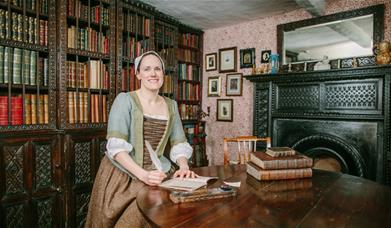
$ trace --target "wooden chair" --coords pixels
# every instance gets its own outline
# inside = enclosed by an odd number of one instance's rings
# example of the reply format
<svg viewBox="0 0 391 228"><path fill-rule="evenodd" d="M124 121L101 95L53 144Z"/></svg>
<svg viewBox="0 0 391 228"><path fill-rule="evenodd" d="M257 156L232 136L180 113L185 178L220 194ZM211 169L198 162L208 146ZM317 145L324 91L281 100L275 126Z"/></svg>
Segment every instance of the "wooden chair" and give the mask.
<svg viewBox="0 0 391 228"><path fill-rule="evenodd" d="M255 136L238 136L240 137L230 138L224 138L224 145L223 143L224 151L224 165L231 164L245 164L250 158L250 152L252 152L256 150L256 143L259 141L263 141L265 142L267 147L271 147L271 139L270 137L258 138ZM237 161L230 161L230 158L228 150L228 143L231 142L237 143L238 150L237 151Z"/></svg>

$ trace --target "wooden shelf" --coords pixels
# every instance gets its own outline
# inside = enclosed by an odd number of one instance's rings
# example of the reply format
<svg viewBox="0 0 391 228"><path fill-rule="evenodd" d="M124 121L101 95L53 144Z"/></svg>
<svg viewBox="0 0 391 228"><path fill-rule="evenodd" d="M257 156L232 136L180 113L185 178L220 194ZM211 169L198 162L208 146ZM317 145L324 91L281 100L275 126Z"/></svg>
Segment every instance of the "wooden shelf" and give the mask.
<svg viewBox="0 0 391 228"><path fill-rule="evenodd" d="M104 54L95 52L80 50L72 48L67 48L67 54L71 55L75 55L88 57L96 59L110 60L110 56L108 54Z"/></svg>
<svg viewBox="0 0 391 228"><path fill-rule="evenodd" d="M191 50L199 52L201 50L199 48L195 47L189 46L178 44L178 48Z"/></svg>
<svg viewBox="0 0 391 228"><path fill-rule="evenodd" d="M6 46L16 48L28 49L29 50L41 52L48 52L48 47L46 46L41 45L37 44L33 44L25 42L18 41L7 39L0 39L0 45L2 46Z"/></svg>
<svg viewBox="0 0 391 228"><path fill-rule="evenodd" d="M201 82L202 81L192 80L182 79L178 79L178 82L184 82L194 84L200 84Z"/></svg>

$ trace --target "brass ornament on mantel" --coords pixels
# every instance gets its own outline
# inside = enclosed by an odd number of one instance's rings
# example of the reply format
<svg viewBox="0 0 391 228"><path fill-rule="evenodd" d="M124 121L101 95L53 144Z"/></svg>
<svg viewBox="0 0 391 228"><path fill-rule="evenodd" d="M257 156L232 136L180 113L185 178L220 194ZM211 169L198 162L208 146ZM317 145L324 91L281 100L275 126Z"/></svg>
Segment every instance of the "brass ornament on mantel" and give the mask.
<svg viewBox="0 0 391 228"><path fill-rule="evenodd" d="M391 60L391 43L388 41L384 40L378 44L374 45L373 50L373 52L376 57L376 63L380 65L390 64Z"/></svg>

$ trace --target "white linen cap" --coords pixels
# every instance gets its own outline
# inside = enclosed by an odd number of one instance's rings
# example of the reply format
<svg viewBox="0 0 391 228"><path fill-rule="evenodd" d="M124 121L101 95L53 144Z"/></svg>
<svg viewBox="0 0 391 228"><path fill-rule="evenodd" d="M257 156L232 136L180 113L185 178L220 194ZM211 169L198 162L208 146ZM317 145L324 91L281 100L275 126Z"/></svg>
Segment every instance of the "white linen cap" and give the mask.
<svg viewBox="0 0 391 228"><path fill-rule="evenodd" d="M163 73L165 71L165 67L164 62L163 60L157 52L153 51L149 51L147 52L146 52L142 54L136 58L135 59L134 63L135 67L135 69L136 73L139 69L139 65L144 56L149 55L154 55L160 59L162 66Z"/></svg>

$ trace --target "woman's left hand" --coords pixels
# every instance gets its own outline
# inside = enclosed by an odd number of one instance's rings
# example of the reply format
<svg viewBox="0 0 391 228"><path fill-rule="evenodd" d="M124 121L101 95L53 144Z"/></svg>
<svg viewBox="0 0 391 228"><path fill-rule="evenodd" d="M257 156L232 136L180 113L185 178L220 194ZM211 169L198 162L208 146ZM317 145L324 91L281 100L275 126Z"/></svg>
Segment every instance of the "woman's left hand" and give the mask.
<svg viewBox="0 0 391 228"><path fill-rule="evenodd" d="M196 178L198 175L193 171L189 170L189 168L187 167L183 168L181 168L174 173L173 177L176 178L174 177L185 178Z"/></svg>

